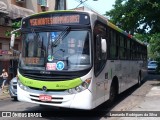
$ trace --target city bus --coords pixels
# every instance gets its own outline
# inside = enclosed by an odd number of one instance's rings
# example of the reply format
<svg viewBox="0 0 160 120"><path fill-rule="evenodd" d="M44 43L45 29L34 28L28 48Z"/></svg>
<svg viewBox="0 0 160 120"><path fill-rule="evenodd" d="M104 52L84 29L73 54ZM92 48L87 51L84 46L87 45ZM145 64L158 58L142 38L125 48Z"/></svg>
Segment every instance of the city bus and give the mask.
<svg viewBox="0 0 160 120"><path fill-rule="evenodd" d="M140 42L130 35L110 22L105 18L93 12L83 11L64 11L52 11L35 14L22 19L20 29L12 31L11 42L11 50L14 46L15 34L18 30L21 32L22 49L20 53L18 71L17 96L19 101L23 101L43 105L77 109L84 109L88 110L93 109L107 101L114 101L118 95L132 86L141 83L146 74L147 58L147 49L146 45Z"/></svg>

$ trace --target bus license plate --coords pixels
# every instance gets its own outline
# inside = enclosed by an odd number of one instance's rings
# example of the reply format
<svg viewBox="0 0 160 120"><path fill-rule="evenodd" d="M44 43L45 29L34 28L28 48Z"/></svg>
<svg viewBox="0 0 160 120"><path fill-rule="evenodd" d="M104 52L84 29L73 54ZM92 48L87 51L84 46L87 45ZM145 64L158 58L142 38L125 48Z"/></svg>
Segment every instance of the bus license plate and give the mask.
<svg viewBox="0 0 160 120"><path fill-rule="evenodd" d="M39 98L39 100L44 101L51 101L52 100L52 96L46 95L40 95Z"/></svg>

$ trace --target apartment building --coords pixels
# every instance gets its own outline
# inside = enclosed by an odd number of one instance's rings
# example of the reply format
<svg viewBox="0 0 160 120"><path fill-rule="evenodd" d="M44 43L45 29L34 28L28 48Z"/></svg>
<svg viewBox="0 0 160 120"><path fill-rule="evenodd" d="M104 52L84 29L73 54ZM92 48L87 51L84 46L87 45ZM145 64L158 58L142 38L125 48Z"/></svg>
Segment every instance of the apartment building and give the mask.
<svg viewBox="0 0 160 120"><path fill-rule="evenodd" d="M51 11L55 9L55 0L0 0L0 75L3 68L5 68L10 73L10 78L14 76L13 74L12 76L13 69L9 69L14 66L15 66L16 60L14 55L13 57L13 53L10 50L10 31L14 30L13 29L13 23L19 21L24 17L28 16L32 14L37 13L44 11ZM16 38L15 45L14 49L19 50L21 49L21 42L20 37L18 38Z"/></svg>

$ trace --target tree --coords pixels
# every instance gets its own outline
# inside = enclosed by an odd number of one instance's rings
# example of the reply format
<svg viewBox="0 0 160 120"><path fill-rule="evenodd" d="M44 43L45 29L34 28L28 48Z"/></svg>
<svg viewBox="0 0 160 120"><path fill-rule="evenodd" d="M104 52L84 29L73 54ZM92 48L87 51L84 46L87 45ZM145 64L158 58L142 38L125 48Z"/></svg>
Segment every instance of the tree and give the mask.
<svg viewBox="0 0 160 120"><path fill-rule="evenodd" d="M156 59L160 58L160 45L159 47L160 43L160 33L155 34L151 35L151 38L149 44L150 42L150 51L154 58Z"/></svg>
<svg viewBox="0 0 160 120"><path fill-rule="evenodd" d="M13 21L12 23L12 27L11 25L12 29L13 30L7 31L9 30L5 31L5 36L7 37L11 37L11 31L15 30L16 29L20 28L21 24L21 23L20 19L19 21ZM15 32L16 37L19 37L20 35L20 33L19 32Z"/></svg>
<svg viewBox="0 0 160 120"><path fill-rule="evenodd" d="M132 34L137 33L156 33L160 32L160 11L160 1L158 0L116 0L115 5L113 6L114 8L108 12L106 12L106 16L108 16L112 22L121 28Z"/></svg>

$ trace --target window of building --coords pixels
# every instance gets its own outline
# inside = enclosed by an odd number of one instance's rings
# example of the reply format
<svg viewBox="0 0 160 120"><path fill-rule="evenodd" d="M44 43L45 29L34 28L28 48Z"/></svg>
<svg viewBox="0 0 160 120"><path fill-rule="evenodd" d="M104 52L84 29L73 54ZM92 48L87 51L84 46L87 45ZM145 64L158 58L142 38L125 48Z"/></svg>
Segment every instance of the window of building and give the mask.
<svg viewBox="0 0 160 120"><path fill-rule="evenodd" d="M46 6L47 8L48 4L48 1L46 0L38 0L38 2L37 3L42 6Z"/></svg>
<svg viewBox="0 0 160 120"><path fill-rule="evenodd" d="M6 44L2 44L2 49L5 50L9 50L9 44L5 43Z"/></svg>

